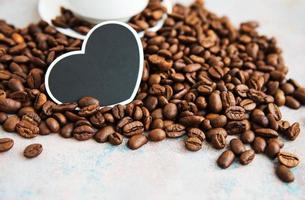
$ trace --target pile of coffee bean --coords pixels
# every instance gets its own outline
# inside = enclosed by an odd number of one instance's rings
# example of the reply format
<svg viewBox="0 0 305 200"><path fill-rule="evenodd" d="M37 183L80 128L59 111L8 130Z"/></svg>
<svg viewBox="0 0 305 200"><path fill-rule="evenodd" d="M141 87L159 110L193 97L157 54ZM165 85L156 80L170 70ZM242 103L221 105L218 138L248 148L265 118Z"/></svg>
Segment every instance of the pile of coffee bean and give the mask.
<svg viewBox="0 0 305 200"><path fill-rule="evenodd" d="M163 16L166 12L166 8L162 5L162 0L150 0L148 6L140 13L135 16L132 17L129 21L129 25L133 27L137 32L140 32L148 29L155 26L158 22ZM63 28L70 28L79 33L84 35L87 34L94 25L94 24L91 23L83 20L75 16L73 12L70 10L62 7L61 10L61 15L52 20L52 24L55 26Z"/></svg>
<svg viewBox="0 0 305 200"><path fill-rule="evenodd" d="M227 168L237 159L242 166L252 162L257 154L265 154L277 165L276 173L282 181L291 182L295 179L289 168L297 166L300 161L296 155L282 150L285 140L295 140L301 131L299 123L291 123L283 119L279 107L286 105L294 110L305 104L305 89L294 80L286 77L288 69L275 39L261 35L255 30L259 25L255 22L242 23L238 29L233 26L228 17L219 17L204 8L202 2L198 1L188 7L177 4L167 18L163 27L157 32L146 32L142 40L145 56L145 64L141 85L135 100L127 105L117 105L112 108L103 106L95 97L83 97L79 101L57 105L47 96L44 85L44 74L50 63L58 56L66 52L80 49L81 41L67 37L56 31L53 27L42 21L22 29L16 28L0 20L0 121L5 131L17 133L24 138L31 138L41 135L57 133L63 137L84 141L92 138L101 143L108 142L115 146L123 143L124 138L128 139L127 145L131 149L138 149L149 141L158 142L168 138L185 137L185 147L191 151L200 151L206 140L214 149L225 150L216 161L220 168ZM0 152L11 149L13 144L11 139L0 139ZM29 151L38 155L42 148L36 147Z"/></svg>

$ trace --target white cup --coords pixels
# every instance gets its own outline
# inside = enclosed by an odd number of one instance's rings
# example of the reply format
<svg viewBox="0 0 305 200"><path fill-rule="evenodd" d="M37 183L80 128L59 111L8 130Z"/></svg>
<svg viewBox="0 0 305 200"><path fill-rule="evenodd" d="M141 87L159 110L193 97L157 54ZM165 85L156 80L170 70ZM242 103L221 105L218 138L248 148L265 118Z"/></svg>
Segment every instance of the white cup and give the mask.
<svg viewBox="0 0 305 200"><path fill-rule="evenodd" d="M77 16L82 18L93 23L99 23L103 21L111 20L115 20L119 21L126 22L133 16L139 13L145 9L148 4L149 0L67 0L68 8L72 10Z"/></svg>

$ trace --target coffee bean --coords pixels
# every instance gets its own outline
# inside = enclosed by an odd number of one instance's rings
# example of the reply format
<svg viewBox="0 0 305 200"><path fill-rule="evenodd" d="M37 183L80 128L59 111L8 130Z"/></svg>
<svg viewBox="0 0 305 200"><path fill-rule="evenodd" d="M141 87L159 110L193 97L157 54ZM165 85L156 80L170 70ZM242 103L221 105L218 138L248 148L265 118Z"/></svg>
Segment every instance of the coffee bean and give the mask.
<svg viewBox="0 0 305 200"><path fill-rule="evenodd" d="M190 137L185 141L185 145L186 149L188 149L190 151L197 151L201 149L202 147L202 140L201 140L197 137Z"/></svg>
<svg viewBox="0 0 305 200"><path fill-rule="evenodd" d="M292 124L287 130L285 133L285 137L286 135L288 139L291 140L295 140L298 136L300 132L300 127L299 123L295 122L297 123Z"/></svg>
<svg viewBox="0 0 305 200"><path fill-rule="evenodd" d="M137 134L142 134L144 131L144 127L142 122L138 121L134 121L132 122L131 122L125 125L122 130L123 131L123 135L128 136L126 137L130 137Z"/></svg>
<svg viewBox="0 0 305 200"><path fill-rule="evenodd" d="M255 157L255 154L254 150L250 150L252 149L248 150L247 150L243 152L240 156L239 160L240 164L245 165L247 165L252 162Z"/></svg>
<svg viewBox="0 0 305 200"><path fill-rule="evenodd" d="M16 130L18 134L25 138L32 138L36 137L39 133L39 127L35 124L34 124L27 120L21 120L16 126Z"/></svg>
<svg viewBox="0 0 305 200"><path fill-rule="evenodd" d="M292 172L291 173L290 169L283 165L279 165L276 169L276 173L280 180L283 180L281 181L289 183L294 181L294 176Z"/></svg>
<svg viewBox="0 0 305 200"><path fill-rule="evenodd" d="M122 144L123 140L123 136L119 133L115 132L114 133L108 136L109 143L111 143L113 145L118 145Z"/></svg>
<svg viewBox="0 0 305 200"><path fill-rule="evenodd" d="M218 113L222 111L223 107L222 109L222 103L221 98L219 93L215 92L213 92L209 97L209 103L208 103L210 111L214 113Z"/></svg>
<svg viewBox="0 0 305 200"><path fill-rule="evenodd" d="M300 162L299 158L295 155L291 153L287 152L280 152L277 157L278 157L278 161L283 165L290 168L296 167L299 163Z"/></svg>
<svg viewBox="0 0 305 200"><path fill-rule="evenodd" d="M59 112L70 111L74 111L78 105L76 104L78 103L62 103L64 104L60 104L52 106L52 110L55 112Z"/></svg>
<svg viewBox="0 0 305 200"><path fill-rule="evenodd" d="M32 144L26 147L23 153L26 158L34 158L40 155L43 150L43 148L41 144L39 144L35 143L37 144Z"/></svg>
<svg viewBox="0 0 305 200"><path fill-rule="evenodd" d="M244 145L240 139L235 138L231 140L230 143L230 148L235 155L241 155L246 149Z"/></svg>
<svg viewBox="0 0 305 200"><path fill-rule="evenodd" d="M1 112L10 113L8 114L16 113L21 107L21 103L12 99L6 98L0 98L0 110Z"/></svg>
<svg viewBox="0 0 305 200"><path fill-rule="evenodd" d="M125 106L121 105L116 105L116 106L112 108L112 112L113 116L117 119L122 119L125 115Z"/></svg>
<svg viewBox="0 0 305 200"><path fill-rule="evenodd" d="M202 141L202 143L205 139L205 135L203 131L202 131L198 128L192 128L188 130L187 133L188 137L196 137Z"/></svg>
<svg viewBox="0 0 305 200"><path fill-rule="evenodd" d="M40 123L39 126L39 134L42 135L48 135L52 132L51 131L48 127L46 123L46 121L45 123L44 121Z"/></svg>
<svg viewBox="0 0 305 200"><path fill-rule="evenodd" d="M261 137L268 138L274 138L278 137L278 133L275 131L271 129L265 128L259 128L261 129L256 129L255 132L256 135Z"/></svg>
<svg viewBox="0 0 305 200"><path fill-rule="evenodd" d="M82 97L78 102L78 106L82 108L92 105L97 105L101 104L98 102L100 101L94 98L95 97L86 96L84 97Z"/></svg>
<svg viewBox="0 0 305 200"><path fill-rule="evenodd" d="M135 150L141 147L147 143L148 141L146 136L141 134L137 134L135 135L134 135L129 139L127 144L130 149Z"/></svg>
<svg viewBox="0 0 305 200"><path fill-rule="evenodd" d="M294 97L304 105L305 103L305 89L303 88L297 88L295 92L294 93Z"/></svg>
<svg viewBox="0 0 305 200"><path fill-rule="evenodd" d="M172 138L177 138L182 136L186 133L185 126L184 126L180 124L171 124L167 126L165 126L165 130L167 137Z"/></svg>
<svg viewBox="0 0 305 200"><path fill-rule="evenodd" d="M105 142L107 141L109 136L115 133L115 131L113 127L114 126L108 126L104 127L97 132L94 137L96 141L102 143L100 142Z"/></svg>
<svg viewBox="0 0 305 200"><path fill-rule="evenodd" d="M215 128L208 130L206 133L207 138L210 142L212 138L214 135L220 134L224 136L226 139L227 135L227 131L225 129L221 128Z"/></svg>
<svg viewBox="0 0 305 200"><path fill-rule="evenodd" d="M166 118L164 119L168 119L171 120L176 118L178 111L178 109L176 105L172 103L168 103L170 104L165 105L163 109L163 116Z"/></svg>
<svg viewBox="0 0 305 200"><path fill-rule="evenodd" d="M285 105L290 108L295 109L299 109L301 105L299 101L297 101L294 97L290 96L286 96Z"/></svg>
<svg viewBox="0 0 305 200"><path fill-rule="evenodd" d="M14 143L14 141L12 139L8 138L0 138L0 152L4 152L8 151L13 147Z"/></svg>
<svg viewBox="0 0 305 200"><path fill-rule="evenodd" d="M216 128L220 128L224 127L227 123L227 117L224 115L216 115L212 116L208 115L205 117L208 118L210 121L210 125L211 123L212 127Z"/></svg>
<svg viewBox="0 0 305 200"><path fill-rule="evenodd" d="M81 125L83 126L79 126L75 128L74 127L73 133L73 137L78 140L81 141L87 140L93 137L95 133L95 130L91 127L87 125Z"/></svg>
<svg viewBox="0 0 305 200"><path fill-rule="evenodd" d="M226 129L229 135L233 135L240 134L250 129L250 125L248 120L244 120L240 121L231 121L226 125Z"/></svg>
<svg viewBox="0 0 305 200"><path fill-rule="evenodd" d="M164 125L164 123L162 119L156 119L152 121L150 128L153 129L163 129Z"/></svg>
<svg viewBox="0 0 305 200"><path fill-rule="evenodd" d="M251 144L254 140L255 139L255 135L253 131L249 130L244 132L241 134L240 140L241 139L243 143L247 144Z"/></svg>
<svg viewBox="0 0 305 200"><path fill-rule="evenodd" d="M221 168L225 169L229 167L233 162L235 158L235 157L234 153L230 150L227 150L223 152L220 156L217 161L218 166Z"/></svg>
<svg viewBox="0 0 305 200"><path fill-rule="evenodd" d="M277 143L281 149L282 147L283 149L284 145L283 141L278 138L272 138L267 141L268 143L269 144L273 142Z"/></svg>
<svg viewBox="0 0 305 200"><path fill-rule="evenodd" d="M15 132L16 128L16 126L19 122L20 120L18 116L12 115L13 116L9 116L6 120L3 125L3 129L8 132Z"/></svg>
<svg viewBox="0 0 305 200"><path fill-rule="evenodd" d="M73 136L73 131L74 127L73 123L69 123L64 126L62 128L60 132L60 135L65 138L69 138Z"/></svg>
<svg viewBox="0 0 305 200"><path fill-rule="evenodd" d="M276 105L281 106L285 105L286 101L285 95L283 91L279 89L275 92L274 97L275 97L275 101Z"/></svg>
<svg viewBox="0 0 305 200"><path fill-rule="evenodd" d="M226 139L224 135L222 134L216 133L218 134L213 135L211 138L211 142L212 146L216 149L223 149L226 145Z"/></svg>
<svg viewBox="0 0 305 200"><path fill-rule="evenodd" d="M6 121L8 117L6 113L2 112L0 112L0 124L2 124Z"/></svg>
<svg viewBox="0 0 305 200"><path fill-rule="evenodd" d="M247 111L251 111L255 109L257 105L256 104L253 100L249 99L245 99L243 100L238 104L245 109Z"/></svg>
<svg viewBox="0 0 305 200"><path fill-rule="evenodd" d="M254 142L253 140L252 146L253 150L257 153L263 153L265 151L267 144L264 138L259 137L255 137Z"/></svg>
<svg viewBox="0 0 305 200"><path fill-rule="evenodd" d="M49 129L54 133L56 133L60 131L60 125L56 119L52 118L48 118L47 120L46 118L46 123Z"/></svg>
<svg viewBox="0 0 305 200"><path fill-rule="evenodd" d="M263 111L259 109L256 109L252 111L251 116L252 121L263 127L267 127L269 124L268 118L266 117L264 112Z"/></svg>
<svg viewBox="0 0 305 200"><path fill-rule="evenodd" d="M280 145L276 142L272 142L268 143L268 144L265 150L266 155L271 158L274 159L280 151Z"/></svg>
<svg viewBox="0 0 305 200"><path fill-rule="evenodd" d="M191 115L190 116L180 117L180 121L179 119L180 124L181 124L187 127L197 127L201 124L204 119L205 118L201 116Z"/></svg>
<svg viewBox="0 0 305 200"><path fill-rule="evenodd" d="M151 131L150 131L148 135L148 137L151 141L155 141L156 142L164 140L166 138L166 134L164 130L160 129L155 129Z"/></svg>
<svg viewBox="0 0 305 200"><path fill-rule="evenodd" d="M239 106L231 106L233 107L229 107L225 112L228 119L233 120L241 120L245 119L245 109Z"/></svg>

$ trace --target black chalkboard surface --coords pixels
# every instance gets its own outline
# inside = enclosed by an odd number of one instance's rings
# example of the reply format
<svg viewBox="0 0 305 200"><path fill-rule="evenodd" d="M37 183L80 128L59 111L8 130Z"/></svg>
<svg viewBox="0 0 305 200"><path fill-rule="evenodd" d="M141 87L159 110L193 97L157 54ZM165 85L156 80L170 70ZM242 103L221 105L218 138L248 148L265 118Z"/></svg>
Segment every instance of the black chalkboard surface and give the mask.
<svg viewBox="0 0 305 200"><path fill-rule="evenodd" d="M57 58L50 66L47 71L45 81L46 89L51 99L59 104L62 103L75 101L84 96L92 96L100 100L102 106L112 106L119 103L124 104L131 102L135 96L140 84L143 68L143 48L139 37L135 31L128 25L124 23L111 21L102 23L95 26L87 35L82 47L82 51L76 51L65 54Z"/></svg>

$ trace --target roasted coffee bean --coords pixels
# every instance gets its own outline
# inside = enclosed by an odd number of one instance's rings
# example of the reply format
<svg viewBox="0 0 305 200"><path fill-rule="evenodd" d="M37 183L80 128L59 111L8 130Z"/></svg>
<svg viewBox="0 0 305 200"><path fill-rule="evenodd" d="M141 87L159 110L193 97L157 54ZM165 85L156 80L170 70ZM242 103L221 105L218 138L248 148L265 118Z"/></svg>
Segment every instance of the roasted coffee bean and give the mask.
<svg viewBox="0 0 305 200"><path fill-rule="evenodd" d="M39 127L30 122L26 120L23 120L19 122L16 126L16 130L18 134L25 138L32 138L36 137L39 133Z"/></svg>
<svg viewBox="0 0 305 200"><path fill-rule="evenodd" d="M116 106L112 108L112 112L113 116L117 119L122 119L125 115L125 106L121 105L116 105Z"/></svg>
<svg viewBox="0 0 305 200"><path fill-rule="evenodd" d="M231 140L230 143L230 148L233 152L235 155L239 155L243 153L246 149L245 146L240 139L235 138Z"/></svg>
<svg viewBox="0 0 305 200"><path fill-rule="evenodd" d="M229 135L233 135L240 134L250 129L249 121L247 120L244 120L240 121L231 121L226 125L226 129Z"/></svg>
<svg viewBox="0 0 305 200"><path fill-rule="evenodd" d="M263 111L259 109L256 109L252 111L251 116L252 121L263 127L267 127L269 124L268 118L266 117L264 112Z"/></svg>
<svg viewBox="0 0 305 200"><path fill-rule="evenodd" d="M235 157L234 153L230 150L227 150L223 152L220 156L217 161L218 166L221 168L225 169L229 167L233 162L235 158Z"/></svg>
<svg viewBox="0 0 305 200"><path fill-rule="evenodd" d="M188 149L190 151L197 151L201 149L202 147L202 140L201 140L197 137L188 137L190 138L186 139L185 144L186 149Z"/></svg>
<svg viewBox="0 0 305 200"><path fill-rule="evenodd" d="M259 137L255 137L254 142L253 140L252 146L253 150L257 153L263 153L265 151L267 144L264 138Z"/></svg>
<svg viewBox="0 0 305 200"><path fill-rule="evenodd" d="M40 123L39 126L39 134L42 135L48 135L52 132L51 131L48 127L46 123L46 121L45 123L44 121Z"/></svg>
<svg viewBox="0 0 305 200"><path fill-rule="evenodd" d="M125 117L121 119L117 124L116 129L118 132L122 132L122 129L125 125L130 123L134 121L133 120L131 117Z"/></svg>
<svg viewBox="0 0 305 200"><path fill-rule="evenodd" d="M278 138L272 138L268 140L268 142L267 140L268 144L274 142L278 144L280 148L283 148L284 146L284 142Z"/></svg>
<svg viewBox="0 0 305 200"><path fill-rule="evenodd" d="M70 111L74 111L77 107L78 106L77 103L62 103L64 104L60 104L52 106L52 110L55 112L59 112Z"/></svg>
<svg viewBox="0 0 305 200"><path fill-rule="evenodd" d="M222 108L222 103L220 95L218 92L213 92L209 97L209 103L208 103L210 111L214 113L218 113L222 111L223 107Z"/></svg>
<svg viewBox="0 0 305 200"><path fill-rule="evenodd" d="M90 121L95 127L100 128L104 126L105 124L105 118L102 112L101 111L97 111L94 115L90 117Z"/></svg>
<svg viewBox="0 0 305 200"><path fill-rule="evenodd" d="M290 108L295 109L299 109L301 105L299 101L297 101L294 97L290 96L286 96L285 105Z"/></svg>
<svg viewBox="0 0 305 200"><path fill-rule="evenodd" d="M295 122L297 123L292 124L287 130L285 133L285 136L290 140L295 140L298 136L300 132L300 127L299 123Z"/></svg>
<svg viewBox="0 0 305 200"><path fill-rule="evenodd" d="M224 135L219 133L216 134L211 137L211 142L212 146L216 149L223 149L226 145L226 139Z"/></svg>
<svg viewBox="0 0 305 200"><path fill-rule="evenodd" d="M163 129L164 125L164 123L162 119L156 119L152 121L150 128L153 129Z"/></svg>
<svg viewBox="0 0 305 200"><path fill-rule="evenodd" d="M67 119L65 115L61 113L54 113L53 116L60 124L61 125L65 125L67 123Z"/></svg>
<svg viewBox="0 0 305 200"><path fill-rule="evenodd" d="M12 147L13 147L14 143L13 139L7 138L0 138L0 153L3 152L9 151Z"/></svg>
<svg viewBox="0 0 305 200"><path fill-rule="evenodd" d="M130 137L137 134L142 134L144 131L144 126L142 122L138 121L135 121L131 122L125 125L122 130L123 135L128 136L126 137Z"/></svg>
<svg viewBox="0 0 305 200"><path fill-rule="evenodd" d="M135 150L141 147L147 143L148 141L146 136L141 134L137 134L135 135L134 135L129 139L127 144L130 149Z"/></svg>
<svg viewBox="0 0 305 200"><path fill-rule="evenodd" d="M287 152L280 152L277 157L278 157L278 161L283 165L290 168L296 167L299 163L300 162L299 158L295 155L291 153Z"/></svg>
<svg viewBox="0 0 305 200"><path fill-rule="evenodd" d="M32 144L28 146L24 149L23 155L27 158L34 158L40 155L43 150L43 148L41 144L35 143L36 144Z"/></svg>
<svg viewBox="0 0 305 200"><path fill-rule="evenodd" d="M188 137L196 137L200 139L202 141L206 140L205 139L205 135L203 131L198 128L192 128L188 130L187 133Z"/></svg>
<svg viewBox="0 0 305 200"><path fill-rule="evenodd" d="M68 111L67 112L66 110L65 115L67 118L69 120L73 122L79 121L80 120L84 120L85 118L78 115L72 112Z"/></svg>
<svg viewBox="0 0 305 200"><path fill-rule="evenodd" d="M113 145L118 145L122 144L123 140L123 136L119 133L115 132L114 133L108 136L108 140L110 144L111 143Z"/></svg>
<svg viewBox="0 0 305 200"><path fill-rule="evenodd" d="M21 103L12 99L6 98L0 98L0 110L1 112L10 113L8 114L16 113L21 107Z"/></svg>
<svg viewBox="0 0 305 200"><path fill-rule="evenodd" d="M65 138L69 138L73 136L74 123L73 125L73 123L69 123L64 126L62 128L60 132L60 135Z"/></svg>
<svg viewBox="0 0 305 200"><path fill-rule="evenodd" d="M46 118L46 123L49 129L54 133L58 133L60 129L60 125L56 119L52 118L48 118L47 120Z"/></svg>
<svg viewBox="0 0 305 200"><path fill-rule="evenodd" d="M8 117L6 113L2 112L0 112L0 124L2 124L6 121Z"/></svg>
<svg viewBox="0 0 305 200"><path fill-rule="evenodd" d="M297 88L295 92L294 93L294 97L304 105L305 103L305 89L303 88Z"/></svg>
<svg viewBox="0 0 305 200"><path fill-rule="evenodd" d="M221 128L215 128L211 129L206 132L206 136L208 140L211 140L214 135L220 134L224 136L226 139L227 135L227 131L225 129Z"/></svg>
<svg viewBox="0 0 305 200"><path fill-rule="evenodd" d="M164 130L160 129L155 129L151 131L148 134L148 138L152 141L158 142L164 140L166 138L166 134Z"/></svg>
<svg viewBox="0 0 305 200"><path fill-rule="evenodd" d="M280 180L283 180L281 181L289 183L294 181L294 176L292 172L291 173L290 169L283 165L279 165L276 169L276 173Z"/></svg>
<svg viewBox="0 0 305 200"><path fill-rule="evenodd" d="M240 156L239 160L240 164L245 165L247 165L252 162L255 157L255 153L254 150L247 150L243 152Z"/></svg>
<svg viewBox="0 0 305 200"><path fill-rule="evenodd" d="M180 121L179 119L180 124L181 124L187 127L197 127L201 124L204 119L205 118L201 116L191 115L190 116L180 117Z"/></svg>
<svg viewBox="0 0 305 200"><path fill-rule="evenodd" d="M166 105L165 105L163 109L163 115L165 118L166 119L172 120L175 119L178 113L178 109L176 105L177 104L170 103Z"/></svg>
<svg viewBox="0 0 305 200"><path fill-rule="evenodd" d="M3 129L8 132L15 132L16 128L16 126L19 122L20 120L18 116L12 115L13 116L9 116L6 120L3 125Z"/></svg>
<svg viewBox="0 0 305 200"><path fill-rule="evenodd" d="M81 125L83 126L79 126L75 128L74 127L73 133L73 137L78 140L81 141L87 140L93 137L95 133L95 130L91 127L87 125Z"/></svg>
<svg viewBox="0 0 305 200"><path fill-rule="evenodd" d="M171 124L167 126L165 126L165 130L167 137L172 138L177 138L182 136L186 133L185 126L184 126L180 124Z"/></svg>
<svg viewBox="0 0 305 200"><path fill-rule="evenodd" d="M261 137L268 138L274 138L278 137L278 133L272 129L264 128L259 128L261 129L256 129L255 132L256 135Z"/></svg>
<svg viewBox="0 0 305 200"><path fill-rule="evenodd" d="M212 116L206 116L206 119L207 117L210 121L211 126L212 124L212 127L216 128L220 128L224 127L227 123L227 117L224 115L216 115Z"/></svg>
<svg viewBox="0 0 305 200"><path fill-rule="evenodd" d="M278 107L278 106L272 103L269 103L267 109L268 107L268 111L275 119L277 121L281 120L282 116L281 112Z"/></svg>
<svg viewBox="0 0 305 200"><path fill-rule="evenodd" d="M271 158L274 159L280 151L280 145L276 142L271 142L269 143L268 141L268 144L265 150L266 155Z"/></svg>
<svg viewBox="0 0 305 200"><path fill-rule="evenodd" d="M99 104L99 100L95 99L94 97L86 96L84 97L82 97L78 102L78 106L82 108L92 105L98 105L99 107L100 102Z"/></svg>
<svg viewBox="0 0 305 200"><path fill-rule="evenodd" d="M96 141L102 143L102 142L106 142L107 141L109 136L115 133L115 131L113 127L114 126L106 126L104 127L97 132L94 137Z"/></svg>
<svg viewBox="0 0 305 200"><path fill-rule="evenodd" d="M279 89L275 92L274 98L275 96L275 102L277 106L281 106L285 105L286 101L285 95L283 91Z"/></svg>
<svg viewBox="0 0 305 200"><path fill-rule="evenodd" d="M249 130L244 132L243 132L240 137L240 139L241 139L243 143L247 144L251 144L254 140L255 139L255 135L253 131Z"/></svg>
<svg viewBox="0 0 305 200"><path fill-rule="evenodd" d="M246 115L245 117L245 109L239 106L231 106L233 107L229 107L225 112L228 119L233 120L241 120L245 119Z"/></svg>
<svg viewBox="0 0 305 200"><path fill-rule="evenodd" d="M255 102L250 99L245 99L243 100L238 104L245 109L247 111L251 111L255 109L257 105L256 104Z"/></svg>
<svg viewBox="0 0 305 200"><path fill-rule="evenodd" d="M84 107L79 110L78 115L82 117L89 117L95 114L99 109L100 108L99 105L98 105L92 104L94 105L91 105Z"/></svg>

